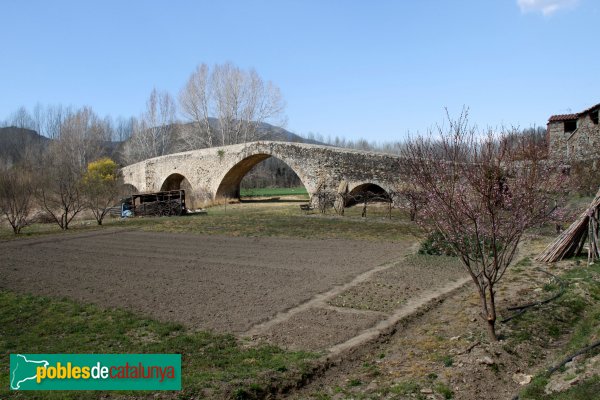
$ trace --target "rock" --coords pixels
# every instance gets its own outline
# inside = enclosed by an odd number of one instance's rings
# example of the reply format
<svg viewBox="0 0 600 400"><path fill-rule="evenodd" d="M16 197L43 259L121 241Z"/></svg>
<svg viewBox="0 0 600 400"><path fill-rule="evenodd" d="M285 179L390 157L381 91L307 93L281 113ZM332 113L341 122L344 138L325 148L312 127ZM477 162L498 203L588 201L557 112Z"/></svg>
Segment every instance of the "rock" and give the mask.
<svg viewBox="0 0 600 400"><path fill-rule="evenodd" d="M517 373L513 374L512 378L514 382L519 384L520 385L526 385L530 383L532 379L532 375L528 375L523 373Z"/></svg>
<svg viewBox="0 0 600 400"><path fill-rule="evenodd" d="M569 381L570 386L575 386L580 383L581 379L581 376L578 376Z"/></svg>
<svg viewBox="0 0 600 400"><path fill-rule="evenodd" d="M586 359L586 354L581 354L573 358L572 362L575 364L580 362Z"/></svg>
<svg viewBox="0 0 600 400"><path fill-rule="evenodd" d="M558 375L546 385L544 390L546 394L550 394L554 392L562 392L579 383L581 379L579 376L573 379L568 381L564 381L560 375Z"/></svg>
<svg viewBox="0 0 600 400"><path fill-rule="evenodd" d="M433 394L433 390L430 388L424 388L420 390L420 393L425 394Z"/></svg>
<svg viewBox="0 0 600 400"><path fill-rule="evenodd" d="M477 362L481 364L490 365L494 365L495 363L490 357L486 356L485 357L477 359Z"/></svg>
<svg viewBox="0 0 600 400"><path fill-rule="evenodd" d="M459 336L455 336L450 338L450 341L455 341L460 339L461 338L460 334Z"/></svg>

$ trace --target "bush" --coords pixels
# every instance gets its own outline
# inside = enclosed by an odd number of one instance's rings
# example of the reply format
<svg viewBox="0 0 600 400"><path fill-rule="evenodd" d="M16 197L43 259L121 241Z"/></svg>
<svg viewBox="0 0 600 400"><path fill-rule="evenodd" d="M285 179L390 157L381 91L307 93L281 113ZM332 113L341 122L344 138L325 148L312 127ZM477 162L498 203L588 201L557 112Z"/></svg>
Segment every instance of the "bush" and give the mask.
<svg viewBox="0 0 600 400"><path fill-rule="evenodd" d="M443 256L457 256L453 248L445 241L443 235L439 232L434 232L429 234L425 240L421 244L420 248L418 252L420 254L434 255Z"/></svg>

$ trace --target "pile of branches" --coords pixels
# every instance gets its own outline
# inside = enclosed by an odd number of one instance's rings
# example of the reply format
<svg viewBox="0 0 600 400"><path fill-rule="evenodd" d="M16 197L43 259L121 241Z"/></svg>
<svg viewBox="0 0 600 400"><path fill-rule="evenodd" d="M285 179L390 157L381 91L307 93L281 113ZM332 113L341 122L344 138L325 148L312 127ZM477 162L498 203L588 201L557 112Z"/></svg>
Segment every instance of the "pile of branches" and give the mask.
<svg viewBox="0 0 600 400"><path fill-rule="evenodd" d="M600 196L600 189L590 205L567 230L566 230L540 254L535 259L543 262L555 262L569 257L581 255L587 242L588 258L588 262L592 263L600 259L599 236Z"/></svg>
<svg viewBox="0 0 600 400"><path fill-rule="evenodd" d="M154 216L171 216L180 215L184 212L180 201L175 199L170 200L149 202L143 203L135 208L134 215Z"/></svg>

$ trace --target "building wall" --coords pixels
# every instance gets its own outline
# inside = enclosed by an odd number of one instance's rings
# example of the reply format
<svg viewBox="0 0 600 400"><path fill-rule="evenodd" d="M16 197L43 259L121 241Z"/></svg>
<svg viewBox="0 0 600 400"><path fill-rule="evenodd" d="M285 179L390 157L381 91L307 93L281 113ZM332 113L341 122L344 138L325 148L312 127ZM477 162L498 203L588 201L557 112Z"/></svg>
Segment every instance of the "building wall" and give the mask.
<svg viewBox="0 0 600 400"><path fill-rule="evenodd" d="M590 115L584 115L578 119L578 128L567 141L567 145L569 150L569 157L576 160L583 159L596 158L600 156L600 132L599 125L593 123Z"/></svg>
<svg viewBox="0 0 600 400"><path fill-rule="evenodd" d="M577 120L577 129L573 132L564 132L564 121L550 121L547 126L549 143L549 158L564 160L566 162L576 160L595 159L600 157L600 125L594 123L589 113L581 115Z"/></svg>
<svg viewBox="0 0 600 400"><path fill-rule="evenodd" d="M549 122L547 127L548 133L549 153L549 157L553 159L567 159L567 149L566 145L567 141L567 138L570 133L564 133L564 121L553 121L553 122Z"/></svg>

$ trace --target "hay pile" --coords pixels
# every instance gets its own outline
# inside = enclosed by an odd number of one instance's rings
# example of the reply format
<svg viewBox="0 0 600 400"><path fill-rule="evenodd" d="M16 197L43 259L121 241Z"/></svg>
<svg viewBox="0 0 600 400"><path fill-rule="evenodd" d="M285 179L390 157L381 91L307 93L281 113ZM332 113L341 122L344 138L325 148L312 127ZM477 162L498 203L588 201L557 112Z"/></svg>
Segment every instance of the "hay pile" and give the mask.
<svg viewBox="0 0 600 400"><path fill-rule="evenodd" d="M543 262L555 262L569 257L581 255L587 242L588 260L591 263L600 258L598 221L600 212L600 189L594 199L586 211L584 211L572 225L566 230L541 253L535 259Z"/></svg>

